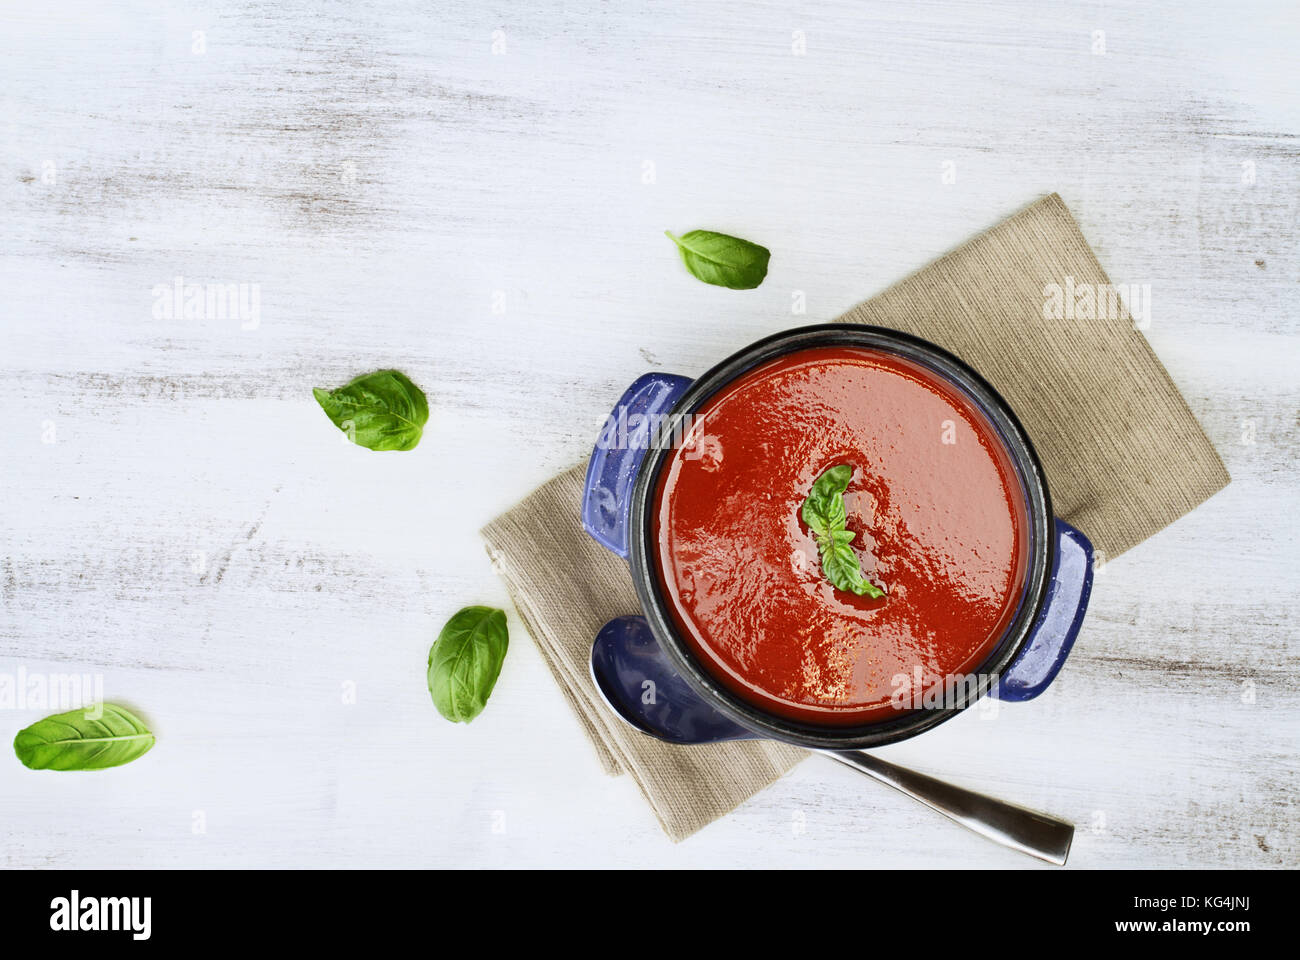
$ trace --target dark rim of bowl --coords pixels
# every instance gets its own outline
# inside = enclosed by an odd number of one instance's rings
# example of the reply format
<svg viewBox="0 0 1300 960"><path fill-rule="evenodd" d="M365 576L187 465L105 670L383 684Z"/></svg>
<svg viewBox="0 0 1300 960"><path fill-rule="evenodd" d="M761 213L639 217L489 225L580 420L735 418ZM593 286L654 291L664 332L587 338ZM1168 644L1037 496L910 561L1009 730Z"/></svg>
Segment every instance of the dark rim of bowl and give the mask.
<svg viewBox="0 0 1300 960"><path fill-rule="evenodd" d="M829 346L849 346L890 352L924 365L964 391L998 431L1024 488L1029 526L1029 557L1025 586L1018 610L998 645L978 670L979 682L972 697L960 684L954 705L901 711L898 717L863 725L819 725L767 713L737 696L703 667L676 633L656 570L653 512L658 476L674 447L671 430L652 444L641 463L632 494L629 529L630 564L638 597L651 628L678 670L696 691L730 719L764 736L815 749L856 749L879 746L909 738L942 723L984 696L1025 644L1046 597L1055 551L1054 523L1050 499L1041 464L1022 425L997 391L969 366L939 346L900 331L868 325L833 323L794 328L759 340L727 358L696 379L672 409L673 416L690 413L733 380L762 363L797 350Z"/></svg>

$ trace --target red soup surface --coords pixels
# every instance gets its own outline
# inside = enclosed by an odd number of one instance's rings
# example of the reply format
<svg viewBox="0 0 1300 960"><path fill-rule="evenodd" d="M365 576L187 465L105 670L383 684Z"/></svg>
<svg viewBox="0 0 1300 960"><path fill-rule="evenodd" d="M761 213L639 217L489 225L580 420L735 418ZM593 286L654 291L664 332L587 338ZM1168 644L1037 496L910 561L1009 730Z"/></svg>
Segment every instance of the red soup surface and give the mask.
<svg viewBox="0 0 1300 960"><path fill-rule="evenodd" d="M920 706L921 691L941 678L978 671L1014 617L1025 581L1027 525L1022 487L995 429L962 392L919 364L876 350L834 347L802 350L768 362L722 389L699 409L686 437L660 474L655 511L659 575L677 628L705 668L736 695L769 713L820 724L861 724L897 717L900 707ZM867 579L887 593L877 600L836 589L823 572L815 540L801 520L801 507L816 478L840 463L853 467L844 499L853 546Z"/></svg>

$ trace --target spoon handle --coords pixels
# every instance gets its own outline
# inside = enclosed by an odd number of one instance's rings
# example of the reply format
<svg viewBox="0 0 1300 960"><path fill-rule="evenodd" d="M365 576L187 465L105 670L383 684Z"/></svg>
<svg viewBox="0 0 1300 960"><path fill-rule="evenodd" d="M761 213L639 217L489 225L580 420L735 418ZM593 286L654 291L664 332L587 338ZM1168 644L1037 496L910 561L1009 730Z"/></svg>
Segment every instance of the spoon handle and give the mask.
<svg viewBox="0 0 1300 960"><path fill-rule="evenodd" d="M895 765L863 752L826 750L820 752L906 794L976 833L1002 845L1058 865L1066 863L1075 828L1067 822L971 791Z"/></svg>

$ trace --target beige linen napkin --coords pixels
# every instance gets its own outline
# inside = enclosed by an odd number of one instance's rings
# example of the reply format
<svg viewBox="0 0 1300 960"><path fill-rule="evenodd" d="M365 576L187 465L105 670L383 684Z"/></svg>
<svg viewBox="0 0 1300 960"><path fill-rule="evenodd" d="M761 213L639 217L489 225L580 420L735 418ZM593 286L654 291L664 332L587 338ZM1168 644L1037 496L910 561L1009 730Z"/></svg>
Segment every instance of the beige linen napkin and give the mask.
<svg viewBox="0 0 1300 960"><path fill-rule="evenodd" d="M839 318L843 321L874 324L916 334L957 354L990 381L1019 415L1044 465L1056 514L1088 535L1102 556L1112 559L1184 514L1229 483L1224 465L1125 308L1095 320L1096 304L1110 305L1109 281L1061 199L1051 194ZM670 838L678 841L726 813L788 771L804 756L803 751L775 743L755 742L689 747L665 745L626 727L602 703L589 675L588 656L595 634L608 619L640 610L626 565L586 536L578 519L585 463L551 481L482 530L489 552L527 628L610 773L627 772L635 779ZM1063 293L1061 301L1044 308L1053 284Z"/></svg>

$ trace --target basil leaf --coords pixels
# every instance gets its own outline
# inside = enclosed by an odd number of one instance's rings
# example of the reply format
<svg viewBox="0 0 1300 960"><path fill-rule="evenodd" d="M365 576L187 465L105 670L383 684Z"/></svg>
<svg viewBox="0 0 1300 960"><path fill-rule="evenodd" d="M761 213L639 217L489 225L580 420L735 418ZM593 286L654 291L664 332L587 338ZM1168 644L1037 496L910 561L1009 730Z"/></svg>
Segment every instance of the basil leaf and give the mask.
<svg viewBox="0 0 1300 960"><path fill-rule="evenodd" d="M836 588L877 599L886 594L867 580L862 573L859 558L850 545L856 535L846 529L847 515L843 497L852 475L852 467L842 464L828 469L816 480L801 509L802 519L814 536L821 556L823 572Z"/></svg>
<svg viewBox="0 0 1300 960"><path fill-rule="evenodd" d="M19 760L29 769L74 770L99 770L125 764L140 757L154 745L155 739L139 718L120 706L105 704L98 719L87 718L90 707L47 717L20 731L14 739L14 750Z"/></svg>
<svg viewBox="0 0 1300 960"><path fill-rule="evenodd" d="M832 529L843 528L847 520L842 495L846 491L851 478L852 468L847 465L838 465L829 469L818 478L803 506L802 515L804 521L818 538L826 537Z"/></svg>
<svg viewBox="0 0 1300 960"><path fill-rule="evenodd" d="M471 606L458 611L445 625L431 648L428 661L427 682L435 707L448 721L468 723L482 712L498 678L508 646L508 631L503 610L481 606Z"/></svg>
<svg viewBox="0 0 1300 960"><path fill-rule="evenodd" d="M858 595L867 595L873 598L879 598L885 596L884 592L872 584L863 576L858 556L844 539L836 539L830 542L829 547L822 547L823 570L832 583L839 589L853 592ZM849 531L839 531L847 534L850 541L854 535Z"/></svg>
<svg viewBox="0 0 1300 960"><path fill-rule="evenodd" d="M396 370L384 370L358 377L346 385L332 391L315 388L312 393L333 423L346 433L354 443L372 450L411 450L418 444L429 415L427 400L423 392L404 375Z"/></svg>
<svg viewBox="0 0 1300 960"><path fill-rule="evenodd" d="M706 230L693 230L678 238L668 231L664 232L677 246L688 270L698 279L704 282L733 289L751 289L759 286L766 276L770 254L766 248L739 238Z"/></svg>

